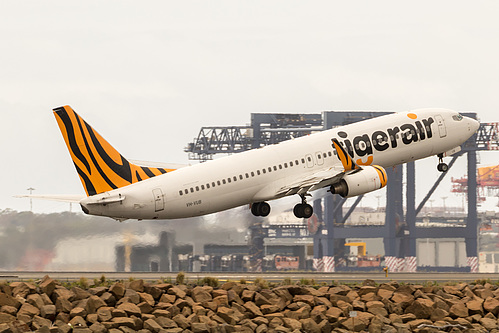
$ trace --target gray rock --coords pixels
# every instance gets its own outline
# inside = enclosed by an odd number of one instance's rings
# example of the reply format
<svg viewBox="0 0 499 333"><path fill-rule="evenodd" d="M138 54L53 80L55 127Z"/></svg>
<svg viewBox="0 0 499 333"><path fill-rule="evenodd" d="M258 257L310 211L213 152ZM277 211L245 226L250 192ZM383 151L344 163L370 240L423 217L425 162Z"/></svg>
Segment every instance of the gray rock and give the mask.
<svg viewBox="0 0 499 333"><path fill-rule="evenodd" d="M45 305L41 307L40 312L41 317L51 320L54 320L56 316L56 306L54 305Z"/></svg>
<svg viewBox="0 0 499 333"><path fill-rule="evenodd" d="M136 304L140 303L140 297L137 291L133 289L126 289L125 293L123 297L118 304L121 304L127 301L125 300L123 299L126 298L132 303Z"/></svg>

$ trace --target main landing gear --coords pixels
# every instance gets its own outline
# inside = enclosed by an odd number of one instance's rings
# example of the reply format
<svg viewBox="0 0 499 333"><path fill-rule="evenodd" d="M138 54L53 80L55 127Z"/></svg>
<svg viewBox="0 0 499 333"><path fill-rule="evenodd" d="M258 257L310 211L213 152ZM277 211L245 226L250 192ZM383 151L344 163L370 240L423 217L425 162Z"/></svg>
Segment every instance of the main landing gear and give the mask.
<svg viewBox="0 0 499 333"><path fill-rule="evenodd" d="M313 207L307 203L305 198L306 194L300 194L301 200L302 198L302 203L295 205L293 211L294 215L298 218L310 218L313 214ZM251 204L251 211L254 216L259 216L264 217L268 216L271 210L270 205L266 202L258 202Z"/></svg>
<svg viewBox="0 0 499 333"><path fill-rule="evenodd" d="M293 210L294 215L298 218L309 218L312 216L313 212L313 207L310 205L306 203L306 200L305 195L307 194L300 194L301 200L302 198L302 203L295 205L294 209Z"/></svg>
<svg viewBox="0 0 499 333"><path fill-rule="evenodd" d="M254 216L259 216L264 217L268 216L271 210L270 205L266 202L256 202L251 205L251 211Z"/></svg>
<svg viewBox="0 0 499 333"><path fill-rule="evenodd" d="M439 164L437 166L437 170L441 172L447 172L449 168L447 164L443 162L443 154L439 154L437 155L439 159Z"/></svg>

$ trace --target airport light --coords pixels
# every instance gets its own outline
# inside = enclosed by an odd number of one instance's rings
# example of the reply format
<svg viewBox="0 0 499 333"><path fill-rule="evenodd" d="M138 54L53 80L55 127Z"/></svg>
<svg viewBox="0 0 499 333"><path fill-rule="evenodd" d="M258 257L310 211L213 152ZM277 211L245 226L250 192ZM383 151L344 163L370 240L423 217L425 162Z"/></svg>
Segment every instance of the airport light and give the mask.
<svg viewBox="0 0 499 333"><path fill-rule="evenodd" d="M29 192L31 197L32 194L32 191L36 189L32 187L31 187L27 189ZM30 209L31 213L33 211L32 208L32 199L30 196Z"/></svg>

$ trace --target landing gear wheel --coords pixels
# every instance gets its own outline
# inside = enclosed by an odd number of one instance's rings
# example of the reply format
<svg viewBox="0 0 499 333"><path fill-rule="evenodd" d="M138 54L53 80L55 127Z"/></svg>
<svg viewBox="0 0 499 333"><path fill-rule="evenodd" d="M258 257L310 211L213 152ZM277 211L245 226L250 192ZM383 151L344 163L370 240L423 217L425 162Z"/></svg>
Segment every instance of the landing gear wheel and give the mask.
<svg viewBox="0 0 499 333"><path fill-rule="evenodd" d="M298 218L310 218L313 214L313 208L309 204L304 203L295 205L293 211L294 215Z"/></svg>
<svg viewBox="0 0 499 333"><path fill-rule="evenodd" d="M271 209L269 204L265 202L261 202L259 206L259 210L260 216L265 217L269 215L271 210Z"/></svg>
<svg viewBox="0 0 499 333"><path fill-rule="evenodd" d="M251 206L251 213L255 216L259 216L258 209L260 203L256 202L258 203L253 203Z"/></svg>
<svg viewBox="0 0 499 333"><path fill-rule="evenodd" d="M437 170L441 172L447 172L449 168L447 164L445 163L439 163L437 166Z"/></svg>
<svg viewBox="0 0 499 333"><path fill-rule="evenodd" d="M443 154L439 154L437 155L439 159L439 164L437 166L437 170L441 172L447 172L449 168L447 164L443 162Z"/></svg>
<svg viewBox="0 0 499 333"><path fill-rule="evenodd" d="M310 218L313 214L313 210L312 206L308 204L304 204L303 207L303 217L306 218Z"/></svg>
<svg viewBox="0 0 499 333"><path fill-rule="evenodd" d="M293 210L294 215L298 218L303 218L302 214L301 209L302 204L299 204L295 205L295 206Z"/></svg>
<svg viewBox="0 0 499 333"><path fill-rule="evenodd" d="M256 202L258 203L253 203L251 206L251 211L254 216L259 216L264 217L268 216L271 210L270 206L268 203L264 202Z"/></svg>

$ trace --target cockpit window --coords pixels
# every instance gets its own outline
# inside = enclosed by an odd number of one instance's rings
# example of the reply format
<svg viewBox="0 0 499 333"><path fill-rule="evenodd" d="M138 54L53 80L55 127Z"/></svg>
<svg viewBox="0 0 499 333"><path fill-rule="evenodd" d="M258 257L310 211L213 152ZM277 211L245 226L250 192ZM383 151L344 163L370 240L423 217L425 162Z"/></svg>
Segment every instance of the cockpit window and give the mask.
<svg viewBox="0 0 499 333"><path fill-rule="evenodd" d="M458 115L453 115L452 118L456 121L461 121L463 118L464 117L460 114L456 114Z"/></svg>

